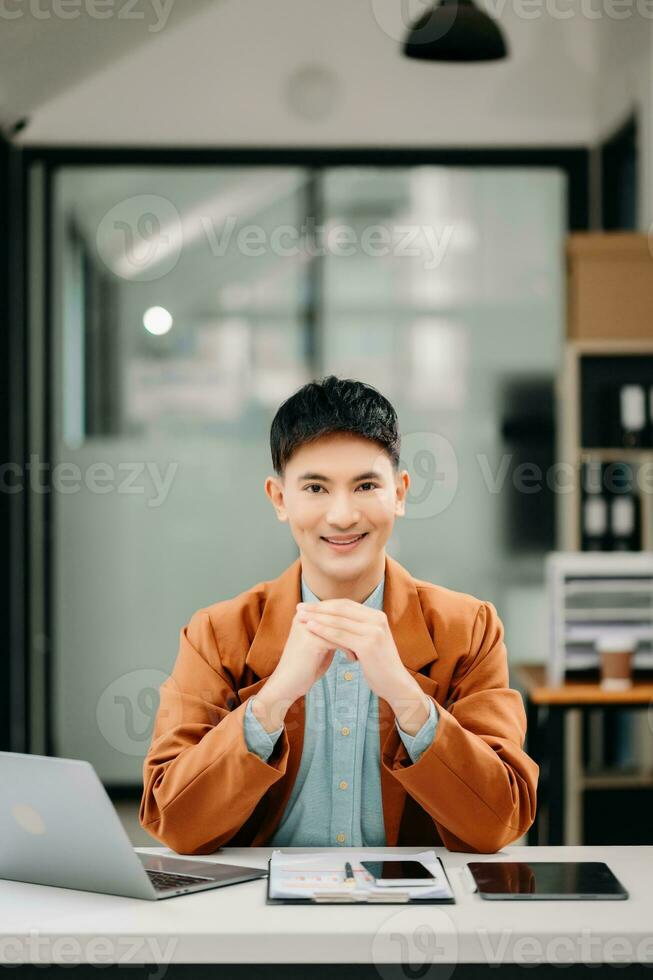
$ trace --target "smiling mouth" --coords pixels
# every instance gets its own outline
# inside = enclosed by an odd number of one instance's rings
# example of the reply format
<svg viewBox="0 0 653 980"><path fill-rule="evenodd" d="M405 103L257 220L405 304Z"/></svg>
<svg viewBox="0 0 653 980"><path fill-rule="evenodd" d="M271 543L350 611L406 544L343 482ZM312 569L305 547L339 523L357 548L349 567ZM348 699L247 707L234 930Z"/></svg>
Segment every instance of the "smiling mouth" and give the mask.
<svg viewBox="0 0 653 980"><path fill-rule="evenodd" d="M320 539L336 548L340 548L344 550L353 546L359 542L366 536L368 532L364 532L364 533L346 541L339 541L323 537Z"/></svg>

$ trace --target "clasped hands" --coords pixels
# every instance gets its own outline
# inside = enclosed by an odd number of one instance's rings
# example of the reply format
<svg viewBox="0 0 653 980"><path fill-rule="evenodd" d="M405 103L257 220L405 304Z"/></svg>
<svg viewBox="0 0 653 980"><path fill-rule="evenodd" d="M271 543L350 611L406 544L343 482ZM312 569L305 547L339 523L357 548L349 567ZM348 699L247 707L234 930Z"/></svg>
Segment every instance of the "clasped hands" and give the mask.
<svg viewBox="0 0 653 980"><path fill-rule="evenodd" d="M389 703L402 730L410 735L415 735L426 721L430 711L430 700L402 663L385 612L346 598L336 598L313 603L297 603L297 617L305 623L307 629L344 651L349 660L358 661L371 691Z"/></svg>

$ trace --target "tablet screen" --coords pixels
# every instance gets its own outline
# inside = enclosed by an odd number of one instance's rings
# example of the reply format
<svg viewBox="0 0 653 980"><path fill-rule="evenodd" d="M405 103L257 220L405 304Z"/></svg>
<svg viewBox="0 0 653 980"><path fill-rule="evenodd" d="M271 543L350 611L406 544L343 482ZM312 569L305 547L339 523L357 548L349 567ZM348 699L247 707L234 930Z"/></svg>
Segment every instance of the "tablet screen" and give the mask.
<svg viewBox="0 0 653 980"><path fill-rule="evenodd" d="M468 867L483 898L576 898L580 899L611 898L627 898L628 894L604 862L496 862L469 862Z"/></svg>

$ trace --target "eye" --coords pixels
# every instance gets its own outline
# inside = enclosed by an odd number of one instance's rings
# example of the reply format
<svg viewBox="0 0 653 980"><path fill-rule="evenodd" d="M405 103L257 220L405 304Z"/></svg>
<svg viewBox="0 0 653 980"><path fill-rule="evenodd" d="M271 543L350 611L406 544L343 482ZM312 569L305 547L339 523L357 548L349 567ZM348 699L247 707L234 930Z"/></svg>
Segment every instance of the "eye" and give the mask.
<svg viewBox="0 0 653 980"><path fill-rule="evenodd" d="M317 487L319 491L323 489L320 484L315 483L306 486L303 490L309 491L313 488ZM371 487L375 488L379 486L372 482L366 482L359 485L358 490L362 487ZM318 495L316 494L310 494L313 495Z"/></svg>

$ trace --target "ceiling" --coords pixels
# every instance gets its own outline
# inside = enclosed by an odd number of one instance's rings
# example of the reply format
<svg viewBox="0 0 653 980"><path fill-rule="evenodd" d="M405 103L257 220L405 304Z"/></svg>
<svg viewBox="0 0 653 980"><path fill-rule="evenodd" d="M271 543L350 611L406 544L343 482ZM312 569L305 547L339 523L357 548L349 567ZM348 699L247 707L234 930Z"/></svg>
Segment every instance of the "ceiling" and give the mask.
<svg viewBox="0 0 653 980"><path fill-rule="evenodd" d="M152 42L184 21L200 13L217 0L59 0L59 6L47 0L12 0L4 6L0 36L0 125L8 131L17 121L38 109L42 104L138 47Z"/></svg>

